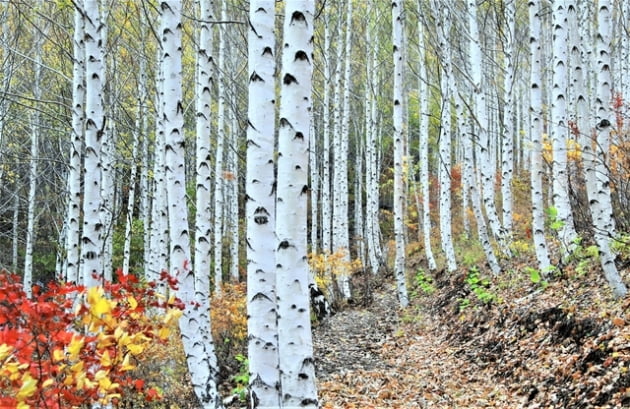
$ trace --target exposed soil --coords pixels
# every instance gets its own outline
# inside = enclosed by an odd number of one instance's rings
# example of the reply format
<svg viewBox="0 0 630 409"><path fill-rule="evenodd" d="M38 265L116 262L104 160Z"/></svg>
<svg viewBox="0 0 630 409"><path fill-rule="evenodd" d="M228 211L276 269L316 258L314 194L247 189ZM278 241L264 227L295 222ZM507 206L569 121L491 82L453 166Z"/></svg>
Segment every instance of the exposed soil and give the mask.
<svg viewBox="0 0 630 409"><path fill-rule="evenodd" d="M315 328L314 341L320 398L324 408L630 408L630 327L629 300L613 300L602 281L595 274L559 279L542 289L521 280L506 285L493 281L486 290L497 295L497 301L486 305L478 301L465 281L465 275L461 274L449 279L442 276L434 278L436 292L429 296L416 289L412 305L404 310L397 308L394 283L387 282L371 293L372 302L365 307L346 307ZM461 311L462 299L468 299L471 303Z"/></svg>

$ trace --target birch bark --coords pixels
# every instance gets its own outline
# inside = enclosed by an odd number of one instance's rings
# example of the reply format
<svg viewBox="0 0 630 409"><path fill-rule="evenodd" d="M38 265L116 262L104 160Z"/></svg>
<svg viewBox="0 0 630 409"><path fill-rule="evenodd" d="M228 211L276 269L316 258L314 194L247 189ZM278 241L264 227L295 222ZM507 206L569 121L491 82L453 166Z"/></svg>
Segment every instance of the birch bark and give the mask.
<svg viewBox="0 0 630 409"><path fill-rule="evenodd" d="M451 213L451 182L450 178L451 162L451 85L452 75L450 43L449 37L451 26L451 20L450 11L447 5L436 2L436 6L439 10L440 21L437 22L437 26L439 49L439 55L443 69L440 85L442 96L442 106L439 147L438 170L438 175L440 187L439 198L440 230L440 243L446 258L447 270L453 272L457 267L452 238Z"/></svg>
<svg viewBox="0 0 630 409"><path fill-rule="evenodd" d="M247 246L248 347L250 404L252 408L280 407L280 383L277 322L275 262L275 198L274 191L275 177L274 173L275 117L276 104L275 85L276 74L275 51L275 0L253 0L250 4L250 23L248 41L249 102L248 107L246 190Z"/></svg>
<svg viewBox="0 0 630 409"><path fill-rule="evenodd" d="M531 169L530 173L532 212L532 233L539 269L543 274L547 274L551 265L545 236L545 227L543 189L542 179L544 174L542 156L543 115L542 110L543 105L542 90L542 57L540 40L541 32L541 5L539 0L530 0L528 4L530 33L530 107L529 111L530 119L530 142L531 146L530 161Z"/></svg>
<svg viewBox="0 0 630 409"><path fill-rule="evenodd" d="M423 26L419 21L418 28L418 51L420 56L419 73L419 113L419 120L420 124L419 133L419 173L422 201L422 232L426 258L430 270L436 270L437 266L433 254L431 242L431 235L432 229L430 215L430 197L429 174L429 121L430 115L429 98L428 79L426 66L424 32ZM421 13L421 2L418 2L418 12Z"/></svg>
<svg viewBox="0 0 630 409"><path fill-rule="evenodd" d="M566 141L568 136L566 94L568 85L567 74L567 20L566 16L567 8L567 0L554 0L552 13L553 35L553 65L551 120L551 136L553 157L552 164L553 191L552 195L555 208L557 212L557 218L561 225L557 232L565 256L573 251L577 234L574 227L570 199L567 170L567 154Z"/></svg>
<svg viewBox="0 0 630 409"><path fill-rule="evenodd" d="M202 298L207 299L202 293L199 297L194 273L191 268L188 222L185 182L185 145L183 128L184 122L182 100L182 43L181 4L178 0L160 2L162 25L161 33L163 56L162 61L164 73L164 94L165 166L169 222L170 226L170 260L173 272L179 281L178 295L184 304L184 310L179 322L180 330L193 387L203 409L220 408L222 404L217 388L217 364L213 343L208 331L198 329L204 328L209 320L207 304Z"/></svg>
<svg viewBox="0 0 630 409"><path fill-rule="evenodd" d="M403 206L405 202L404 192L403 155L406 135L403 120L403 63L402 49L403 31L403 9L404 5L402 0L393 0L392 5L392 31L394 70L393 120L394 136L394 231L396 247L394 273L396 279L398 298L400 303L403 308L407 306L409 302L406 285L405 262L405 252L404 227L405 210Z"/></svg>
<svg viewBox="0 0 630 409"><path fill-rule="evenodd" d="M85 70L84 21L81 11L75 6L74 15L73 58L73 83L72 106L72 130L67 181L68 189L67 220L68 225L66 236L66 264L64 276L67 282L79 283L79 264L81 229L80 223L81 217L81 174L84 124L85 118L84 108L85 92Z"/></svg>
<svg viewBox="0 0 630 409"><path fill-rule="evenodd" d="M105 124L102 93L102 77L103 69L101 31L101 21L98 0L85 0L83 4L83 10L85 22L86 80L86 111L85 134L84 183L83 223L81 251L82 279L83 284L89 287L98 284L98 276L103 275L102 252L104 242L103 231L103 226L100 216L100 211L103 205L101 195L101 149L103 132Z"/></svg>
<svg viewBox="0 0 630 409"><path fill-rule="evenodd" d="M314 366L309 308L309 270L307 260L307 232L308 154L312 83L313 27L314 2L308 0L296 0L285 3L284 35L283 42L280 119L279 124L276 232L277 236L276 265L278 308L278 336L281 384L281 407L317 408L318 404Z"/></svg>
<svg viewBox="0 0 630 409"><path fill-rule="evenodd" d="M615 236L615 227L610 192L608 172L609 167L607 157L610 150L611 112L610 105L612 100L611 83L610 60L612 34L611 29L611 11L612 5L609 0L599 0L597 16L598 23L597 46L598 65L597 84L598 90L596 98L597 115L596 152L595 172L596 190L589 192L593 221L595 228L594 236L598 246L600 262L605 276L615 295L620 298L626 295L628 291L615 265L615 256L610 246L610 239Z"/></svg>

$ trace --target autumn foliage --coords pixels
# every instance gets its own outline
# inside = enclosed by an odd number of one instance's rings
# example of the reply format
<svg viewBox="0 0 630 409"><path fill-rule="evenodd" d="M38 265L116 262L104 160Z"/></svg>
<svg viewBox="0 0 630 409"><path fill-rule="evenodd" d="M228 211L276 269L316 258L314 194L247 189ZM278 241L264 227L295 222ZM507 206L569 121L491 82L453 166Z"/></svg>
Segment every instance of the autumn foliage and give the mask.
<svg viewBox="0 0 630 409"><path fill-rule="evenodd" d="M139 355L154 343L164 341L169 337L172 324L181 314L182 304L173 297L167 300L155 290L155 283L143 284L134 275L126 275L119 271L115 283L106 282L102 286L89 288L67 283L49 283L45 289L34 286L32 299L26 296L19 277L3 271L0 276L0 408L73 408L97 402L106 403L119 401L124 394L136 394L149 401L160 398L158 391L133 375Z"/></svg>

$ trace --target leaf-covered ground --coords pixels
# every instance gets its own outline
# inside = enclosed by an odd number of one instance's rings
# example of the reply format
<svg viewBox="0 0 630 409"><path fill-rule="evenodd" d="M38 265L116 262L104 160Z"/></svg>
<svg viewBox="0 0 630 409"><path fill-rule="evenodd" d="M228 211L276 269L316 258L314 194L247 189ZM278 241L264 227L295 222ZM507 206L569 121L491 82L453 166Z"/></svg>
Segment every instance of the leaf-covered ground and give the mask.
<svg viewBox="0 0 630 409"><path fill-rule="evenodd" d="M466 274L433 277L434 294L429 295L416 288L411 307L398 310L393 282L385 282L373 293L367 306L346 307L316 328L314 334L320 397L324 408L630 408L630 300L613 300L598 272L579 274L567 271L543 288L534 284L525 276L504 276L484 283L483 291L492 295L495 301L484 305L466 281Z"/></svg>

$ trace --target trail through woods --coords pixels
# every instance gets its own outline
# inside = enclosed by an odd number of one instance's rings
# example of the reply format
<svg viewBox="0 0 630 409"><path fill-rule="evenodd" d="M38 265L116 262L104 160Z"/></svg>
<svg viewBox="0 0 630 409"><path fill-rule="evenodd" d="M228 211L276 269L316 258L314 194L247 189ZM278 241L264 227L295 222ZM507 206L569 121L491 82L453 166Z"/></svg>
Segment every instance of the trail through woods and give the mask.
<svg viewBox="0 0 630 409"><path fill-rule="evenodd" d="M323 408L351 408L462 407L518 407L519 399L510 399L507 387L484 378L463 358L457 355L457 348L450 347L447 337L450 333L434 326L440 322L425 314L419 315L414 323L401 322L401 311L397 310L394 285L388 283L373 295L373 301L368 307L347 308L336 314L315 330L315 349L318 364L317 368Z"/></svg>
<svg viewBox="0 0 630 409"><path fill-rule="evenodd" d="M314 337L320 398L324 408L630 408L630 300L614 300L598 271L582 275L561 277L538 290L525 280L515 279L510 283L489 282L486 290L495 294L497 301L488 305L479 302L465 280L465 275L435 279L437 290L432 296L417 292L410 307L404 310L398 309L394 282L386 282L374 291L367 306L351 306L343 308L328 320L315 328ZM465 298L472 303L461 311L460 307Z"/></svg>

